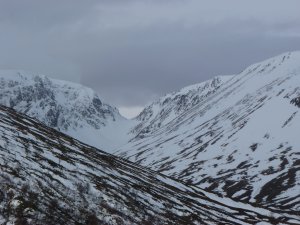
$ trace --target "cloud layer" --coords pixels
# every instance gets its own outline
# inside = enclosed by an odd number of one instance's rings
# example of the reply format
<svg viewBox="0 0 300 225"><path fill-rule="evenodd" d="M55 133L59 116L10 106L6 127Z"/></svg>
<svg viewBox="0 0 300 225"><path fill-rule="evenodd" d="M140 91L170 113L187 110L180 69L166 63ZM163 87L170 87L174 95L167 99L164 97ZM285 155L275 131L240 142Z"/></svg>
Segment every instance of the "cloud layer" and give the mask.
<svg viewBox="0 0 300 225"><path fill-rule="evenodd" d="M53 77L82 83L96 89L106 101L121 107L135 107L143 105L160 95L192 83L200 82L215 75L237 73L249 64L286 51L299 50L300 42L300 2L296 0L281 1L277 0L255 0L251 1L237 0L222 1L218 0L207 1L201 0L116 0L112 1L104 0L42 0L0 0L0 69L24 69L43 73Z"/></svg>

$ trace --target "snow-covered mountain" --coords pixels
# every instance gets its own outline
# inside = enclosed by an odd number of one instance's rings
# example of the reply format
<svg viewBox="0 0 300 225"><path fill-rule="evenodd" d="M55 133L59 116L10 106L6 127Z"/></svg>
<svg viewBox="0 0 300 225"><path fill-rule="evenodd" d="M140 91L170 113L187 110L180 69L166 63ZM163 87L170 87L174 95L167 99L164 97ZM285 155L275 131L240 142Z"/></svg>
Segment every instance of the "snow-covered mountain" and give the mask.
<svg viewBox="0 0 300 225"><path fill-rule="evenodd" d="M32 224L63 225L132 224L258 224L300 224L300 219L294 215L279 211L272 211L247 204L238 203L226 198L222 198L193 186L189 186L173 180L163 175L83 144L76 140L44 125L33 119L8 108L0 106L0 224Z"/></svg>
<svg viewBox="0 0 300 225"><path fill-rule="evenodd" d="M137 120L137 125L130 131L135 135L143 136L143 134L149 131L153 132L153 131L158 129L168 123L176 117L192 108L199 103L204 99L213 94L220 86L228 81L232 76L219 76L209 80L201 83L188 86L180 90L181 91L171 93L164 96L159 99L145 108L134 120Z"/></svg>
<svg viewBox="0 0 300 225"><path fill-rule="evenodd" d="M91 89L72 83L51 79L40 75L36 76L24 72L10 71L0 71L0 103L37 119L49 126L72 136L88 144L116 154L182 181L241 202L254 204L276 210L282 210L299 216L300 206L300 141L299 137L300 123L300 51L284 54L250 66L239 74L232 76L220 76L208 81L187 87L163 97L146 107L138 117L132 120L125 120L115 108L103 103Z"/></svg>
<svg viewBox="0 0 300 225"><path fill-rule="evenodd" d="M128 139L126 134L129 126L132 122L122 117L116 108L102 102L98 95L91 89L78 84L59 80L51 79L43 75L36 75L32 73L21 71L10 71L0 70L0 105L4 105L13 108L18 111L24 113L41 121L49 126L72 136L84 142L102 149L109 151L125 143ZM111 138L115 136L118 138Z"/></svg>
<svg viewBox="0 0 300 225"><path fill-rule="evenodd" d="M200 86L199 89L192 86L166 96L146 108L136 119L139 123L132 131L135 135L128 144L120 148L116 154L185 182L243 202L249 202L259 205L293 212L299 216L300 206L300 81L300 52L292 52L281 55L253 65L247 68L238 75L227 77L220 77L224 82L219 86L217 80Z"/></svg>

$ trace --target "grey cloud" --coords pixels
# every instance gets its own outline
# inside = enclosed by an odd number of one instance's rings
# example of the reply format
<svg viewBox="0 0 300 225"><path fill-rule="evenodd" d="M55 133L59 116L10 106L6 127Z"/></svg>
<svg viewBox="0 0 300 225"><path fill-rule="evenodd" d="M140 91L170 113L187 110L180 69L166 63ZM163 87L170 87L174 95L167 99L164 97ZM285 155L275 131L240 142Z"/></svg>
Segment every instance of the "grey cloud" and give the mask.
<svg viewBox="0 0 300 225"><path fill-rule="evenodd" d="M100 88L104 89L117 87L121 89L127 88L132 91L137 97L132 96L127 100L121 98L125 95L120 96L118 104L125 101L129 104L142 104L148 99L146 94L143 99L140 93L140 89L151 90L158 95L181 88L186 85L202 81L220 74L230 74L237 73L245 67L252 63L274 55L279 54L284 51L294 50L300 43L299 38L287 38L277 37L267 38L264 34L256 33L244 33L234 32L234 28L228 29L228 25L224 28L189 30L182 29L179 25L172 29L165 27L158 31L157 28L149 29L141 34L138 32L130 31L130 36L126 33L117 35L120 39L117 43L128 41L120 46L105 47L112 49L105 51L114 52L111 56L105 54L95 58L99 59L99 64L91 63L86 69L90 71L88 76L83 77L82 82L97 89L97 84L102 83L98 90L101 94Z"/></svg>
<svg viewBox="0 0 300 225"><path fill-rule="evenodd" d="M64 79L82 83L92 87L100 93L106 101L119 106L141 106L160 95L193 83L200 82L219 74L230 74L238 72L250 64L285 51L298 50L300 45L300 16L298 12L300 2L293 0L286 2L274 0L252 1L229 0L224 3L214 0L210 1L196 0L157 1L153 0L88 0L84 1L74 0L28 0L24 1L14 0L0 0L0 68L7 69L22 69L40 72L56 78Z"/></svg>

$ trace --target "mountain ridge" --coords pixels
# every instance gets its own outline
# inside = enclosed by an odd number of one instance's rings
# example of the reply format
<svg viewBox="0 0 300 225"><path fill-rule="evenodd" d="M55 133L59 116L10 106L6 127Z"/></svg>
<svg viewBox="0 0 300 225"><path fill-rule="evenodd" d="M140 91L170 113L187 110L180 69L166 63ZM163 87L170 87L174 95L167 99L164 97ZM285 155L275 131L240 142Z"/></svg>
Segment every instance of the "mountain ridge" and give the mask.
<svg viewBox="0 0 300 225"><path fill-rule="evenodd" d="M213 78L203 82L187 86L183 88L178 91L167 94L145 107L145 108L138 116L133 119L139 123L130 132L140 135L142 133L148 133L142 130L161 128L160 127L167 123L175 117L188 110L201 101L201 99L206 98L212 94L222 85L232 78L232 76L217 76ZM167 118L166 122L165 120L160 118ZM161 121L157 124L157 120ZM149 128L149 123L151 125ZM159 109L162 108L162 110Z"/></svg>
<svg viewBox="0 0 300 225"><path fill-rule="evenodd" d="M300 158L297 150L300 146L297 134L299 121L300 71L300 52L283 54L249 66L241 73L236 75L210 95L203 99L197 104L174 118L159 129L151 129L145 130L146 135L134 137L127 145L121 148L115 153L130 160L176 178L222 195L230 197L242 202L254 202L269 207L298 211L300 206L300 194L298 190L300 185L299 164Z"/></svg>

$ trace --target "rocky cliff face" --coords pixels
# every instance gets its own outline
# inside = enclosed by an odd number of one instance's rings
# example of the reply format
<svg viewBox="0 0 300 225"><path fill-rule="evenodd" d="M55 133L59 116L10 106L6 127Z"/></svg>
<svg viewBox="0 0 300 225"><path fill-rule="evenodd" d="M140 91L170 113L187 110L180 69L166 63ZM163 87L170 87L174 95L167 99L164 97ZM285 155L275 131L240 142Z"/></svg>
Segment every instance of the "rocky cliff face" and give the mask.
<svg viewBox="0 0 300 225"><path fill-rule="evenodd" d="M108 151L126 141L121 138L126 135L126 132L119 140L110 140L111 130L118 130L118 126L126 127L129 122L121 116L116 108L102 102L98 95L92 89L76 84L64 81L51 79L42 75L34 75L30 73L14 71L0 71L0 104L10 107L20 112L24 113L41 121L49 126L97 147L106 149Z"/></svg>

